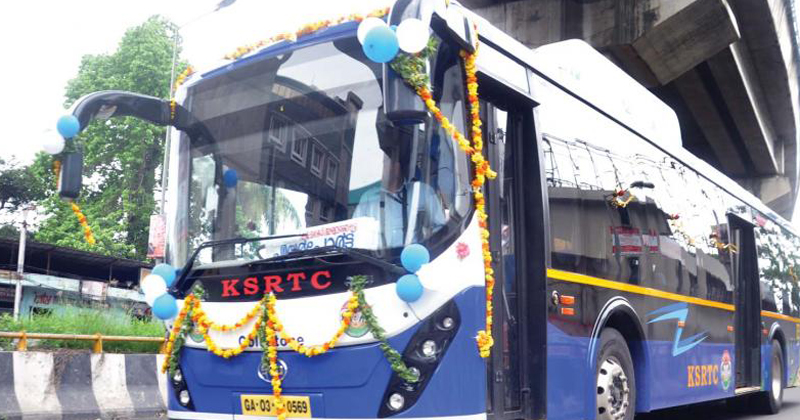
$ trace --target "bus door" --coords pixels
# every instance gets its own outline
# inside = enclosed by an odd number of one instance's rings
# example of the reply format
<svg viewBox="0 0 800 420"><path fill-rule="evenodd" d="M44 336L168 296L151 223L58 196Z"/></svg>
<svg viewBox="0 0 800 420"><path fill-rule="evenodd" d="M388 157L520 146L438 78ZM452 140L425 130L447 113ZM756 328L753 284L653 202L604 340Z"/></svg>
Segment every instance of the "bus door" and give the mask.
<svg viewBox="0 0 800 420"><path fill-rule="evenodd" d="M487 156L492 167L498 174L496 179L486 183L486 192L491 245L496 281L493 304L495 320L493 330L495 342L488 365L487 406L490 416L495 419L544 418L546 365L545 354L545 272L542 200L537 146L533 129L533 105L529 102L512 102L506 94L502 100L482 102L483 130ZM481 96L490 96L482 91Z"/></svg>
<svg viewBox="0 0 800 420"><path fill-rule="evenodd" d="M734 301L735 305L735 348L736 388L759 387L761 382L760 375L761 324L760 309L761 301L759 287L759 274L757 264L757 256L753 224L735 215L729 215L732 239L739 251L733 255L733 264L735 283Z"/></svg>

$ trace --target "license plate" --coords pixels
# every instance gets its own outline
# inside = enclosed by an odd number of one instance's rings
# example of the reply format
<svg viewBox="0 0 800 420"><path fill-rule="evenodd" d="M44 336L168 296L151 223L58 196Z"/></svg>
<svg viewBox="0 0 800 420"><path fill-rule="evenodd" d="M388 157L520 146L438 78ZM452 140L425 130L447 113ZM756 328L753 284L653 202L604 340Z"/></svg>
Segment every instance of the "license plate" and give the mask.
<svg viewBox="0 0 800 420"><path fill-rule="evenodd" d="M275 405L275 397L264 395L241 395L242 414L247 415L270 416L277 416L277 409ZM300 418L311 418L311 407L309 397L305 396L282 396L285 409L286 407L287 417Z"/></svg>

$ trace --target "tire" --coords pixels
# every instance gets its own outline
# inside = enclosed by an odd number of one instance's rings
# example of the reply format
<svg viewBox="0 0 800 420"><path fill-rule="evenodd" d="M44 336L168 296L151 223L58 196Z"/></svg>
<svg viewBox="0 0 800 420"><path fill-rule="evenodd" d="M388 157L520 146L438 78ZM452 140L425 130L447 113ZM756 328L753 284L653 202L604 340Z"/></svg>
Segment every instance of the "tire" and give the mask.
<svg viewBox="0 0 800 420"><path fill-rule="evenodd" d="M754 395L753 402L757 411L763 414L774 414L779 412L782 404L783 394L785 385L784 380L784 362L782 349L780 344L777 340L773 340L771 347L771 367L769 379L771 382L770 390Z"/></svg>
<svg viewBox="0 0 800 420"><path fill-rule="evenodd" d="M596 395L597 399L596 420L633 420L636 406L636 386L633 361L625 339L620 332L613 328L605 328L600 335L600 344L596 364Z"/></svg>

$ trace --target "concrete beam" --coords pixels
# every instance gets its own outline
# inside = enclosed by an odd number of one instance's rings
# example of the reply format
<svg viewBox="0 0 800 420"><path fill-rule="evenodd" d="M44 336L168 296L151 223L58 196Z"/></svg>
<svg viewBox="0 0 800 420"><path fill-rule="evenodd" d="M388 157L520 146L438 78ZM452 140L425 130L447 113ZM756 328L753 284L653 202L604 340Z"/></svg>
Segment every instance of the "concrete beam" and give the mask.
<svg viewBox="0 0 800 420"><path fill-rule="evenodd" d="M696 0L677 12L656 24L632 42L633 47L639 55L649 66L651 70L661 84L665 84L675 79L697 65L718 53L740 38L734 15L725 0Z"/></svg>
<svg viewBox="0 0 800 420"><path fill-rule="evenodd" d="M708 60L708 65L725 103L724 105L731 116L749 156L753 163L753 176L781 174L783 168L782 155L782 149L776 146L771 122L765 111L765 105L759 81L754 76L751 62L747 56L747 49L740 43L736 43Z"/></svg>
<svg viewBox="0 0 800 420"><path fill-rule="evenodd" d="M722 171L732 176L745 176L747 172L745 161L734 145L734 139L730 134L726 125L712 96L708 91L702 79L696 70L691 70L678 77L673 83L689 109L693 117L720 163Z"/></svg>
<svg viewBox="0 0 800 420"><path fill-rule="evenodd" d="M771 209L786 219L792 219L796 198L793 185L795 181L786 176L774 176L762 178L748 178L734 179L741 185L759 198Z"/></svg>
<svg viewBox="0 0 800 420"><path fill-rule="evenodd" d="M798 121L800 121L800 83L797 52L793 40L792 20L784 0L764 0L760 1L742 0L729 0L740 24L742 40L746 45L756 76L760 81L766 109L772 122L776 143L783 145L783 158L776 157L782 165L782 173L790 178L796 192L798 172Z"/></svg>

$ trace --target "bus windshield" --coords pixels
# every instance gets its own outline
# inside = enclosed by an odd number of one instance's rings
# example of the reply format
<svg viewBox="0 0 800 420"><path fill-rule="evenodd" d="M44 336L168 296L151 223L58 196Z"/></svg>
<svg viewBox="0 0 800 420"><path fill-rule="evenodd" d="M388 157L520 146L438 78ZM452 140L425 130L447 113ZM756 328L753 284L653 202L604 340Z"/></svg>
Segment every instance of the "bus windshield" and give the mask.
<svg viewBox="0 0 800 420"><path fill-rule="evenodd" d="M435 120L420 124L395 126L383 117L382 67L366 58L356 37L348 37L262 58L256 57L231 69L210 74L188 88L184 105L206 128L207 138L190 138L181 134L179 159L181 169L170 185L177 185L179 201L175 233L168 242L173 264L183 265L191 252L207 241L240 238L254 238L298 233L302 236L205 249L196 257L198 265L237 260L259 260L324 246L356 248L387 255L405 245L454 235L469 209L470 198L466 157ZM436 96L443 113L463 130L465 117L463 78L453 52L443 48L435 59L440 63L435 82L443 87Z"/></svg>

